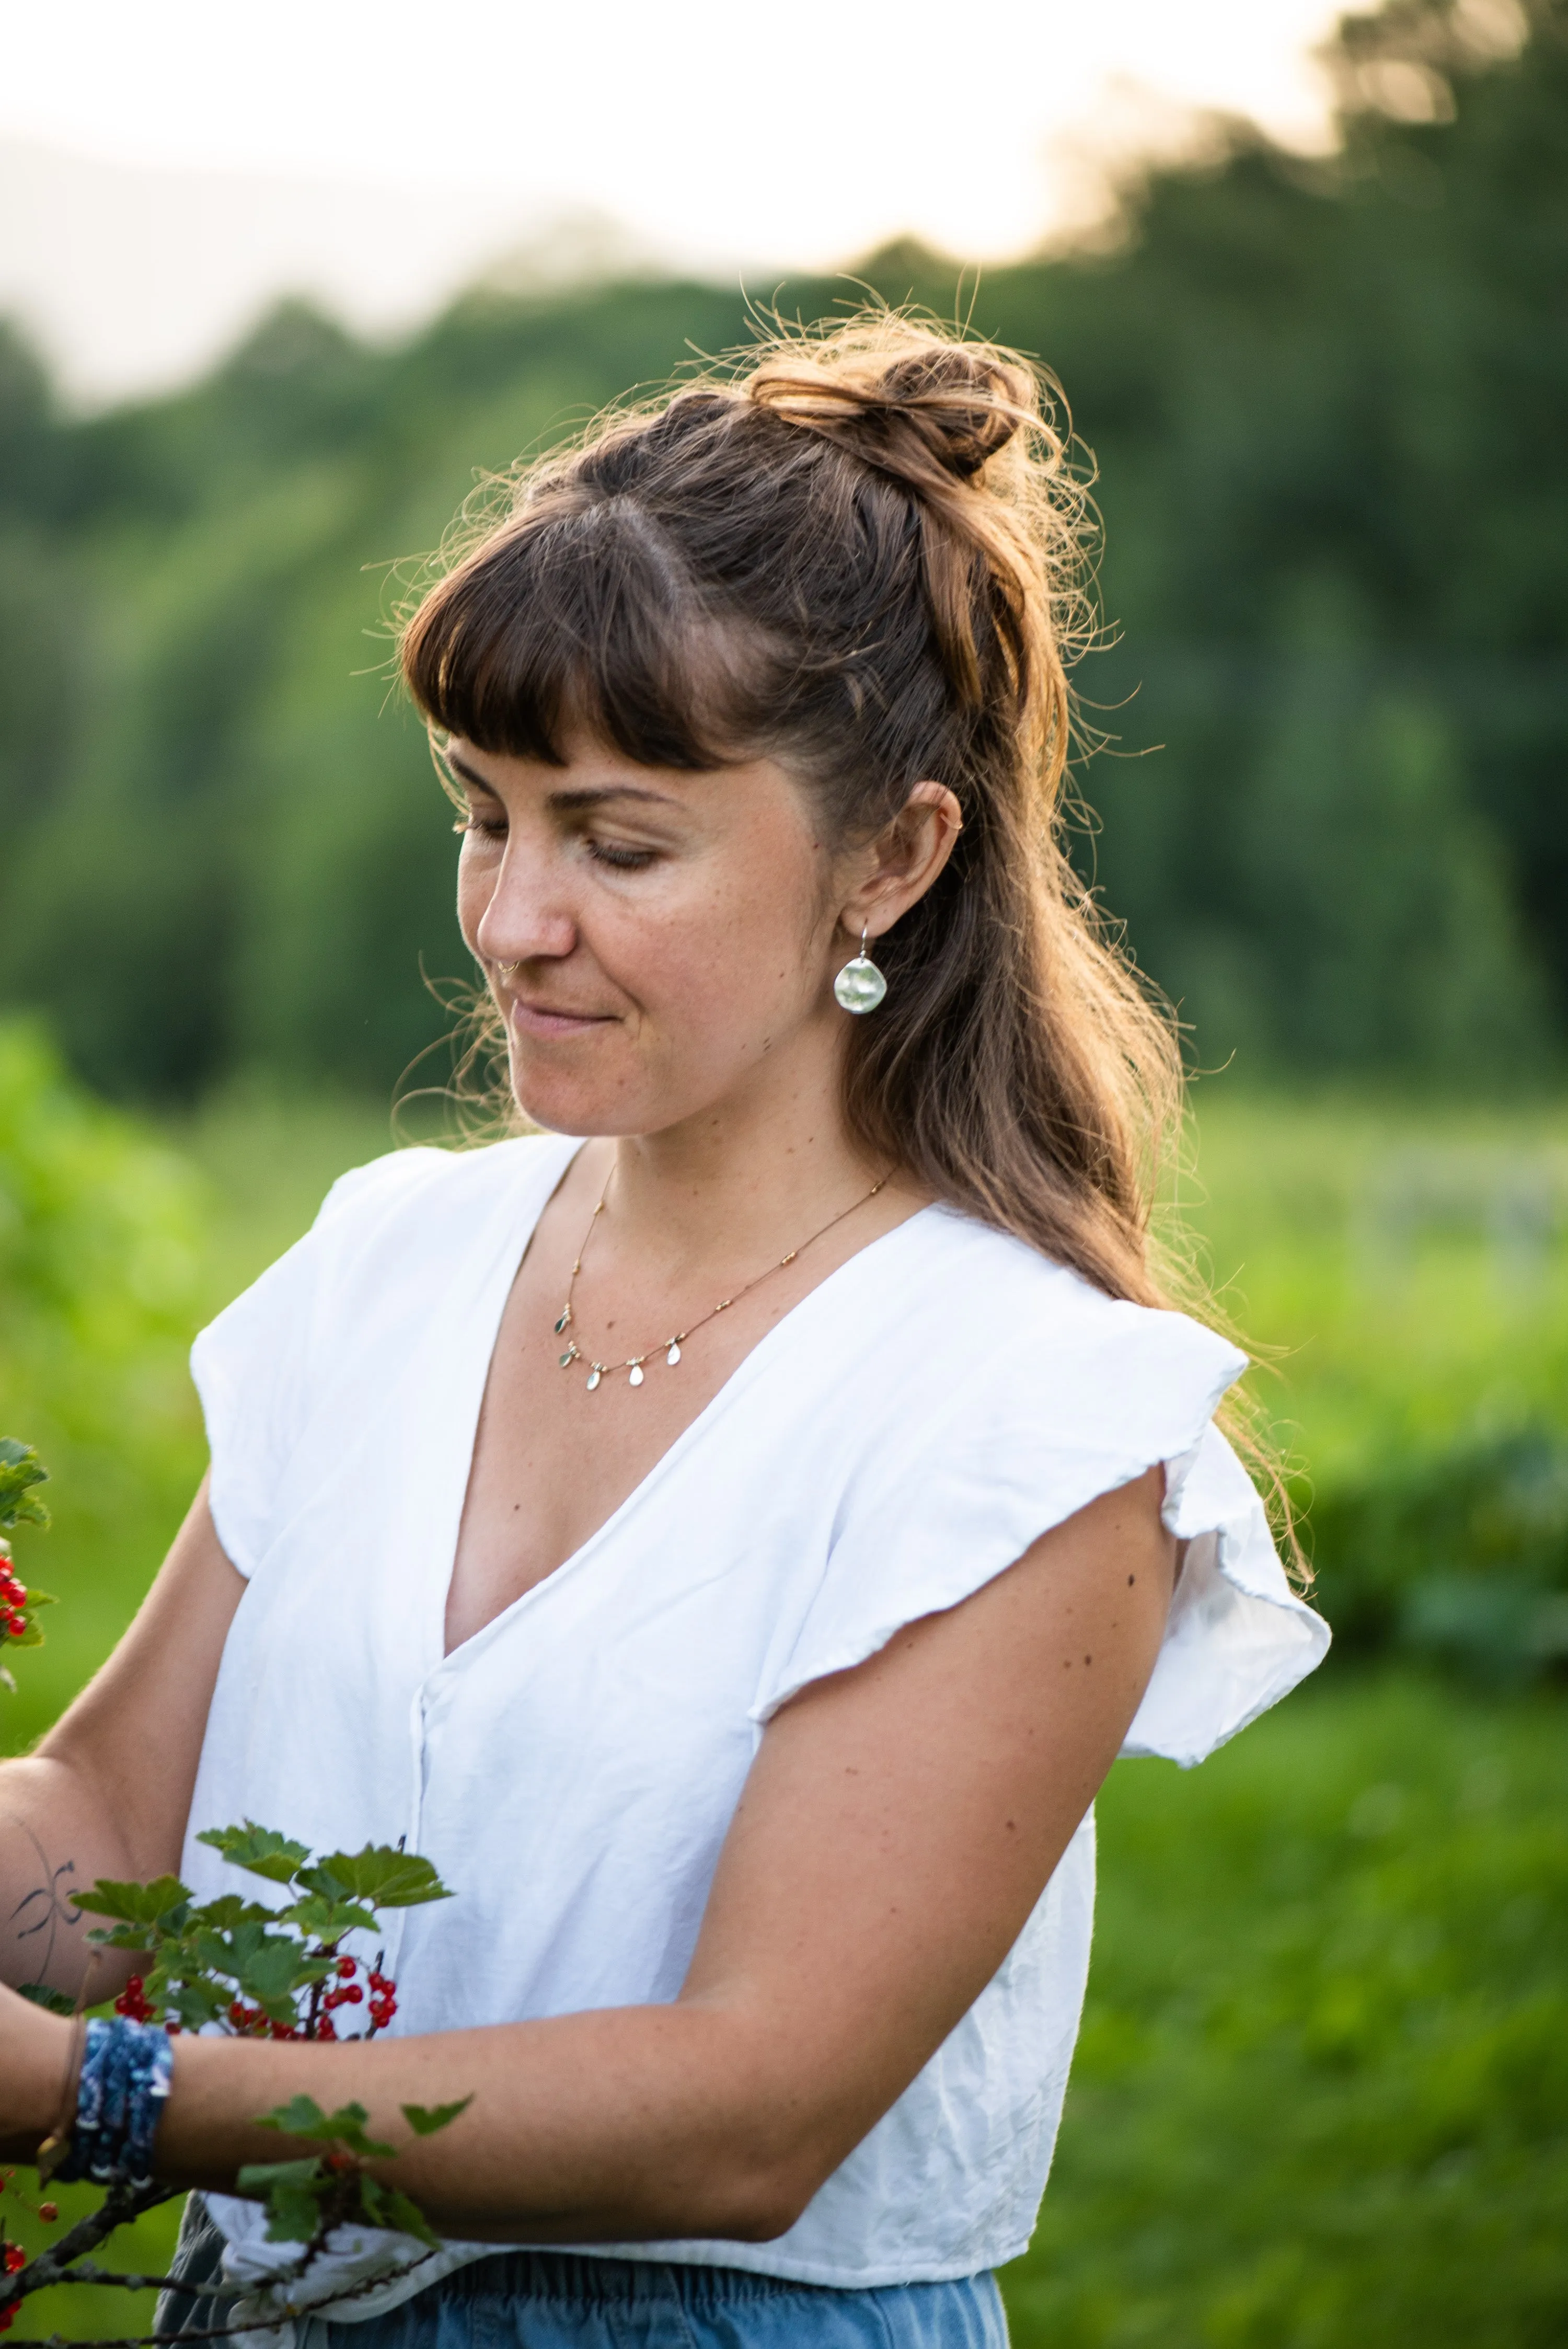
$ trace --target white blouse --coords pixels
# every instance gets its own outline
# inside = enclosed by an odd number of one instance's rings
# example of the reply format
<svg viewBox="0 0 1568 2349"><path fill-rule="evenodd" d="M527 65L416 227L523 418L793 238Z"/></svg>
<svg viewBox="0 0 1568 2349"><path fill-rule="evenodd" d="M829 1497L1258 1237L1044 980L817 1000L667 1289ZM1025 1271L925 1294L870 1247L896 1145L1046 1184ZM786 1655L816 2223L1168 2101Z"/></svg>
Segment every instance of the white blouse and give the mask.
<svg viewBox="0 0 1568 2349"><path fill-rule="evenodd" d="M211 1442L213 1516L226 1552L249 1581L223 1651L196 1785L182 1869L200 1898L235 1888L234 1873L194 1834L249 1816L322 1849L401 1838L435 1863L455 1897L392 1920L387 1964L400 1984L397 2032L415 2033L676 1998L693 1951L716 1860L768 1719L804 1684L866 1659L907 1621L961 1601L1088 1500L1165 1462L1168 1526L1191 1544L1162 1651L1124 1750L1195 1764L1291 1689L1323 1656L1328 1629L1288 1588L1251 1484L1210 1419L1243 1358L1184 1316L1114 1301L1021 1243L941 1206L924 1209L837 1268L769 1332L632 1495L573 1557L449 1656L442 1653L445 1603L490 1354L518 1261L577 1143L551 1135L455 1154L411 1149L342 1178L310 1233L198 1337L192 1360ZM841 2288L971 2275L1024 2251L1047 2176L1087 1978L1095 1879L1091 1813L996 1976L911 2085L779 2240L583 2246L588 2251L727 2265ZM256 2205L212 2197L234 2277L260 2285L294 2255L265 2242ZM348 2234L311 2276L317 2293L414 2249L394 2238ZM333 2313L367 2318L492 2245L454 2244L416 2274Z"/></svg>

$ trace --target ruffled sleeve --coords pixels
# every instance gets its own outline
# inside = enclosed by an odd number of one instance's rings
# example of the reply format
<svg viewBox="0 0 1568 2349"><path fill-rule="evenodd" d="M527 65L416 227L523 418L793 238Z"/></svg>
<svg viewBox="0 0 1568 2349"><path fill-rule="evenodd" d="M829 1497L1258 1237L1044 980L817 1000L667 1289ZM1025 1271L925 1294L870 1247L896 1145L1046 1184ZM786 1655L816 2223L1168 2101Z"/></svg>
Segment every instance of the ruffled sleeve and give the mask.
<svg viewBox="0 0 1568 2349"><path fill-rule="evenodd" d="M1052 1288L1037 1325L948 1384L943 1401L900 1441L877 1446L882 1464L847 1493L826 1569L789 1653L761 1691L752 1716L760 1723L810 1682L864 1661L908 1622L957 1604L1017 1559L1044 1533L1159 1463L1166 1467L1165 1523L1189 1547L1158 1662L1123 1752L1199 1762L1303 1679L1326 1651L1329 1627L1290 1589L1253 1485L1212 1420L1221 1398L1246 1366L1240 1351L1185 1315L1109 1301L1070 1275L1052 1270Z"/></svg>
<svg viewBox="0 0 1568 2349"><path fill-rule="evenodd" d="M419 1162L438 1161L443 1154L423 1150L397 1153L346 1174L332 1186L310 1230L196 1336L190 1362L204 1416L211 1459L209 1501L219 1539L234 1567L249 1579L268 1545L284 1473L311 1412L321 1330L331 1307L335 1274L366 1229L373 1229L421 1171Z"/></svg>

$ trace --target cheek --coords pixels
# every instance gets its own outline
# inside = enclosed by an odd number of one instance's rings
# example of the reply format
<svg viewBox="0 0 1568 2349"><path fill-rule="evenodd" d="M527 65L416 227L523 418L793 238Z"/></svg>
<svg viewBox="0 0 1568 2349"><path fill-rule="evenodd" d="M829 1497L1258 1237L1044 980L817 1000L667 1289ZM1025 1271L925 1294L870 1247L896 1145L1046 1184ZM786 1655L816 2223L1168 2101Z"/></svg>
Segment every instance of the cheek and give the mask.
<svg viewBox="0 0 1568 2349"><path fill-rule="evenodd" d="M474 855L465 841L458 864L456 898L458 919L464 940L471 952L476 951L476 937L479 926L494 893L496 874L493 865L487 870L482 860Z"/></svg>
<svg viewBox="0 0 1568 2349"><path fill-rule="evenodd" d="M779 854L730 872L662 911L643 939L645 983L634 988L649 1016L672 1035L744 1038L758 1027L770 1030L788 1024L813 1005L821 990L820 949L815 936L817 875L794 843L779 843Z"/></svg>

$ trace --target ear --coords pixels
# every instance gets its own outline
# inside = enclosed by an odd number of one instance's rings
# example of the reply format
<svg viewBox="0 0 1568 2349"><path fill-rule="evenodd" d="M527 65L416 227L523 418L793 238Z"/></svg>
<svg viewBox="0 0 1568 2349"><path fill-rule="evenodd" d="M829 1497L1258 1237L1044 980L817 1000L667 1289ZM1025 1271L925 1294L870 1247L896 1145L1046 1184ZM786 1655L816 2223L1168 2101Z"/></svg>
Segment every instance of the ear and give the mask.
<svg viewBox="0 0 1568 2349"><path fill-rule="evenodd" d="M863 928L872 939L882 936L932 887L952 854L964 823L958 801L951 790L933 780L916 783L900 813L857 854L858 877L840 913L840 923L858 940Z"/></svg>

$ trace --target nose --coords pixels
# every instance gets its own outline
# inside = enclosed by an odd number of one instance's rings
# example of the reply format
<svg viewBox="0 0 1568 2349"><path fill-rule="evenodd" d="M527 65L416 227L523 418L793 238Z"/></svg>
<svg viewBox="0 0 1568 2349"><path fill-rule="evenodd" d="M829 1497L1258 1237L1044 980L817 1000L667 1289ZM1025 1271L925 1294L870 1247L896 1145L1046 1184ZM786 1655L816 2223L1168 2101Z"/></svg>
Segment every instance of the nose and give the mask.
<svg viewBox="0 0 1568 2349"><path fill-rule="evenodd" d="M509 842L494 889L473 933L479 955L487 962L518 964L538 959L560 959L570 956L578 942L577 922L547 858L530 852L514 835Z"/></svg>

